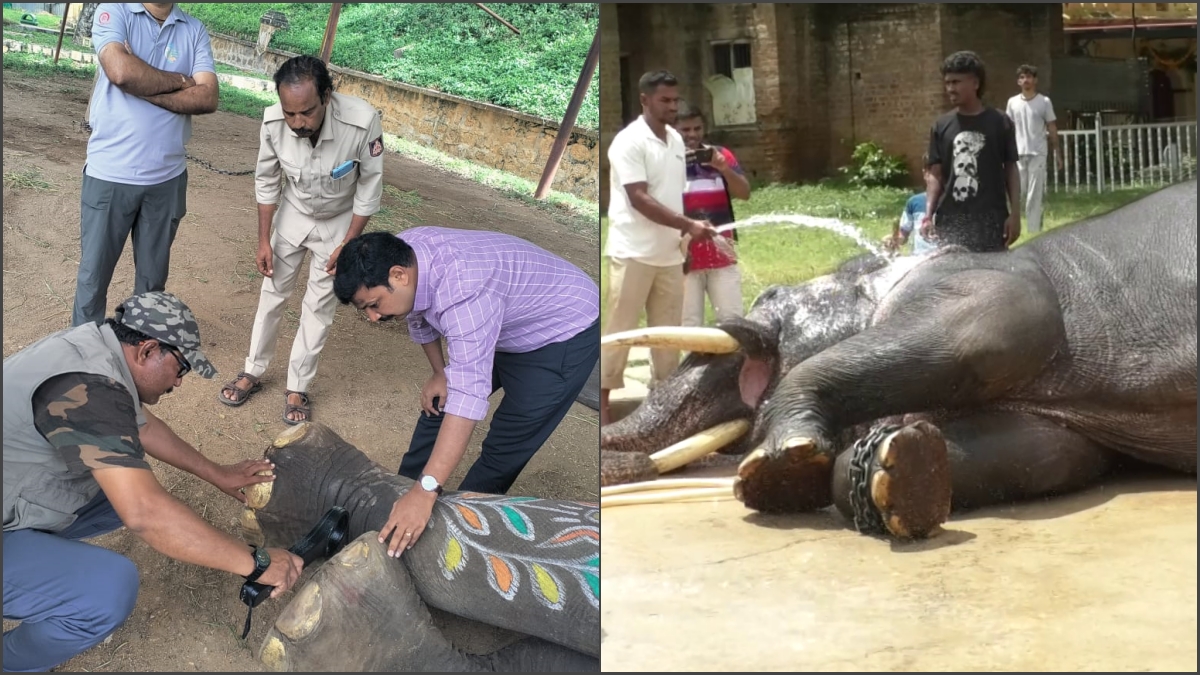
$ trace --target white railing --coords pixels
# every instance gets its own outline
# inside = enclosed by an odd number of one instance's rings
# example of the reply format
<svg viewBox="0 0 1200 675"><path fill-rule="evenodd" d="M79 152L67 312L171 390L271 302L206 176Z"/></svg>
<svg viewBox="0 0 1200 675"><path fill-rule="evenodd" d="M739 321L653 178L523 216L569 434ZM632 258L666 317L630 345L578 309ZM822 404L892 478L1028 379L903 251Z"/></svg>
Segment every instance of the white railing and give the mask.
<svg viewBox="0 0 1200 675"><path fill-rule="evenodd" d="M1060 170L1051 157L1047 167L1049 186L1052 192L1071 191L1102 192L1129 187L1162 186L1195 178L1197 174L1197 122L1193 121L1106 126L1097 118L1094 129L1059 131L1060 150L1063 154L1063 166Z"/></svg>

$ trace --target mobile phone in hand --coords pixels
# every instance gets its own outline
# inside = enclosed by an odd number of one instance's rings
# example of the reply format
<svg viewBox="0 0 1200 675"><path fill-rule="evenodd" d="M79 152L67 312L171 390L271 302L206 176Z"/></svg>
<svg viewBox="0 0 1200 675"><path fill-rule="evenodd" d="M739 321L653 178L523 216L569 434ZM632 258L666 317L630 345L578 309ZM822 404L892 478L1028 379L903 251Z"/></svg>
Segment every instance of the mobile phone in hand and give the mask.
<svg viewBox="0 0 1200 675"><path fill-rule="evenodd" d="M711 162L713 150L711 147L703 147L696 149L687 151L687 162L690 164L703 164Z"/></svg>

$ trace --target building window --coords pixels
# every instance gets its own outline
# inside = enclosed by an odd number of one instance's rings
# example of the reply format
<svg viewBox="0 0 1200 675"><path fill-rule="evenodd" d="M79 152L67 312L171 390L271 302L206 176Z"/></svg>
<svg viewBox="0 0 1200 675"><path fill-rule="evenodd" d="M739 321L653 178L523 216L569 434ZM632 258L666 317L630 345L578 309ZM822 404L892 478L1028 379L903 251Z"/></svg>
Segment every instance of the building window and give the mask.
<svg viewBox="0 0 1200 675"><path fill-rule="evenodd" d="M716 43L712 45L714 60L714 73L733 79L733 70L740 68L752 68L750 42L744 41L728 42Z"/></svg>
<svg viewBox="0 0 1200 675"><path fill-rule="evenodd" d="M705 86L713 99L712 122L716 127L754 124L756 118L751 42L745 40L711 42L713 58L713 75L706 79Z"/></svg>

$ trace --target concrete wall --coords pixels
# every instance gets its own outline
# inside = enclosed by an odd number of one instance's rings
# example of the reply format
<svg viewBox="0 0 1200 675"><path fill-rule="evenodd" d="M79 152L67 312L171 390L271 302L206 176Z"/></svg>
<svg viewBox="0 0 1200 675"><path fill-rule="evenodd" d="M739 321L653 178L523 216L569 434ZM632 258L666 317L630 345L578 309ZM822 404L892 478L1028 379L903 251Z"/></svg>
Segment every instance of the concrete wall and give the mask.
<svg viewBox="0 0 1200 675"><path fill-rule="evenodd" d="M447 154L511 173L535 182L539 181L558 129L558 122L358 72L331 66L336 91L365 99L380 110L385 131ZM599 164L600 146L598 133L577 127L572 132L553 184L553 189L593 201L598 199L597 172ZM253 43L213 32L211 38L215 60L243 69L270 74L294 54L270 48L259 56Z"/></svg>

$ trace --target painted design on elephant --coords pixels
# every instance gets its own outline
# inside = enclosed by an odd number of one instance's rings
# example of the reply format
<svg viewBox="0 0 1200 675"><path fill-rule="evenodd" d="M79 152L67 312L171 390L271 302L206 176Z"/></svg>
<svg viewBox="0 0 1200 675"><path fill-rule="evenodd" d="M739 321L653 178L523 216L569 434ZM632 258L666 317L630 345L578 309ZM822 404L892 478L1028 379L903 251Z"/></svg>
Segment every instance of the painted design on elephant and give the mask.
<svg viewBox="0 0 1200 675"><path fill-rule="evenodd" d="M511 497L466 493L444 499L449 508L437 511L446 526L447 535L439 558L445 579L453 580L475 559L486 568L489 585L502 597L511 601L516 598L525 579L532 595L544 606L553 610L562 610L567 600L568 588L565 581L574 579L584 597L593 607L599 607L599 527L588 523L598 523L599 510L592 505L570 502L554 502L528 497ZM535 549L546 550L547 555L523 555L499 550L484 539L503 530L524 541L533 542ZM554 513L549 521L562 527L546 533L537 530L530 512ZM566 553L572 557L552 557L551 551ZM498 530L494 524L498 522L503 527Z"/></svg>

